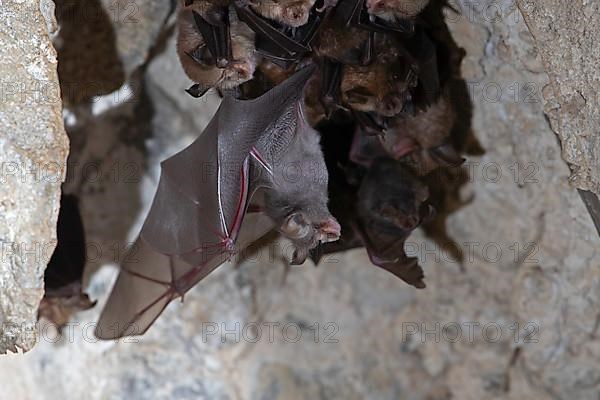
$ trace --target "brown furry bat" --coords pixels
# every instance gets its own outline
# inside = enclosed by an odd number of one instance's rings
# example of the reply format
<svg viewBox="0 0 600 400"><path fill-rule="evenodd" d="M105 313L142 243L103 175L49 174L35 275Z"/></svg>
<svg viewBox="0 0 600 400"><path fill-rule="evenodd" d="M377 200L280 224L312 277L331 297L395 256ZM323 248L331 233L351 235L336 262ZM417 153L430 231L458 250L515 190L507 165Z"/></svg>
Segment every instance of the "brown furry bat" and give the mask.
<svg viewBox="0 0 600 400"><path fill-rule="evenodd" d="M367 9L370 14L391 22L401 19L413 18L419 14L429 3L429 0L366 0Z"/></svg>
<svg viewBox="0 0 600 400"><path fill-rule="evenodd" d="M254 46L254 33L244 24L239 22L233 13L230 17L231 47L233 60L223 68L217 67L214 59L207 47L204 38L197 28L192 11L188 9L182 9L178 16L178 30L177 51L184 70L190 79L199 84L201 91L205 91L212 87L220 89L231 89L252 78L255 70L258 59Z"/></svg>
<svg viewBox="0 0 600 400"><path fill-rule="evenodd" d="M419 112L413 116L401 116L394 119L390 122L385 136L380 139L383 146L387 153L394 158L402 161L409 166L419 175L424 175L441 166L458 166L464 161L449 141L451 132L454 126L456 116L448 95L444 93L437 101L424 111Z"/></svg>
<svg viewBox="0 0 600 400"><path fill-rule="evenodd" d="M394 41L386 40L382 42L381 51L377 53L377 60L367 66L361 66L349 65L345 66L341 83L341 91L342 103L352 109L364 112L374 112L382 116L391 117L400 114L411 100L411 90L417 85L417 76L413 68L398 47L392 45ZM385 50L385 44L390 45Z"/></svg>

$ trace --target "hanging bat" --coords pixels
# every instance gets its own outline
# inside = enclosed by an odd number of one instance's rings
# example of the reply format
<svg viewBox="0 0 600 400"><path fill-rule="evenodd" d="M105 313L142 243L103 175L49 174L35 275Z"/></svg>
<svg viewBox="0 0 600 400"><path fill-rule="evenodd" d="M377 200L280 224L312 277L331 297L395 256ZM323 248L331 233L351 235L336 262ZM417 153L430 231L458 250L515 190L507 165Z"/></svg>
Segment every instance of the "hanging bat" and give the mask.
<svg viewBox="0 0 600 400"><path fill-rule="evenodd" d="M315 46L315 53L317 56L333 60L343 64L358 65L367 65L374 59L373 50L373 37L372 33L353 25L348 26L346 22L335 14L332 17L325 21L318 42Z"/></svg>
<svg viewBox="0 0 600 400"><path fill-rule="evenodd" d="M410 63L400 46L394 46L394 40L383 39L375 61L367 66L345 65L340 83L342 104L356 111L367 113L371 112L386 117L392 117L404 112L411 103L412 99L411 91L418 83L417 67Z"/></svg>
<svg viewBox="0 0 600 400"><path fill-rule="evenodd" d="M262 17L276 22L284 26L296 28L303 26L308 22L310 12L316 0L245 0L251 9Z"/></svg>
<svg viewBox="0 0 600 400"><path fill-rule="evenodd" d="M399 162L386 158L379 158L373 161L359 189L357 207L358 217L355 228L359 234L373 264L390 272L416 288L424 288L424 274L416 258L411 258L406 255L404 248L404 243L412 231L418 227L423 221L433 217L433 208L426 203L429 196L428 188Z"/></svg>
<svg viewBox="0 0 600 400"><path fill-rule="evenodd" d="M231 46L230 29L229 12L230 0L183 0L183 9L186 15L190 15L194 26L203 37L203 41L211 54L213 64L220 68L226 67L233 58Z"/></svg>
<svg viewBox="0 0 600 400"><path fill-rule="evenodd" d="M69 320L74 313L88 309L94 306L96 302L90 300L87 294L82 292L81 284L86 260L86 247L84 229L77 198L72 195L62 194L57 226L57 245L44 273L44 285L45 293L39 307L38 318L45 318L55 324L59 331Z"/></svg>
<svg viewBox="0 0 600 400"><path fill-rule="evenodd" d="M172 299L180 297L209 273L236 253L275 227L298 246L296 260L320 241L333 240L338 234L335 221L327 211L327 172L308 170L304 163L316 163L317 170L323 164L316 134L304 120L301 102L305 84L315 70L310 65L258 98L251 100L238 100L227 94L214 117L199 138L184 150L163 162L157 192L138 239L124 260L119 276L96 328L97 338L108 339L144 333ZM289 167L299 172L291 182Z"/></svg>
<svg viewBox="0 0 600 400"><path fill-rule="evenodd" d="M408 166L419 175L424 175L441 166L452 167L462 164L464 160L455 149L450 141L450 136L456 120L456 116L449 97L449 93L444 93L437 101L424 111L417 112L414 116L402 116L395 118L390 122L385 136L379 138L383 147L392 158L400 160Z"/></svg>
<svg viewBox="0 0 600 400"><path fill-rule="evenodd" d="M414 33L415 27L413 19L399 14L389 19L383 18L373 13L373 6L368 7L368 2L373 0L348 0L339 2L336 8L336 14L341 16L346 22L346 26L356 26L362 29L386 33L393 33L408 37ZM403 0L393 0L397 2L402 2ZM404 0L407 4L411 0ZM424 0L415 0L419 2Z"/></svg>
<svg viewBox="0 0 600 400"><path fill-rule="evenodd" d="M291 65L299 61L307 54L312 51L311 45L320 29L323 22L335 4L334 0L283 0L279 1L273 0L241 0L235 3L237 15L244 22L257 34L256 47L260 54L283 68L287 68Z"/></svg>
<svg viewBox="0 0 600 400"><path fill-rule="evenodd" d="M177 52L183 68L188 77L197 83L187 90L189 94L195 97L200 97L209 89L213 87L223 90L235 88L242 83L250 80L253 76L259 58L254 47L254 33L244 24L239 22L233 14L227 23L227 38L231 40L231 45L227 52L227 63L220 65L218 60L219 54L210 43L214 44L216 40L208 40L201 32L199 28L202 24L197 22L198 14L194 11L185 8L179 11L177 22L178 26Z"/></svg>
<svg viewBox="0 0 600 400"><path fill-rule="evenodd" d="M384 21L393 23L399 20L413 19L415 17L429 4L429 0L366 0L366 4L367 12L371 15L383 19Z"/></svg>
<svg viewBox="0 0 600 400"><path fill-rule="evenodd" d="M360 247L365 247L373 264L387 270L411 285L420 288L424 288L423 273L416 260L407 256L403 248L404 242L413 230L432 216L434 210L428 203L428 188L400 163L387 157L376 137L365 136L352 122L343 121L327 121L319 126L324 142L328 170L331 178L330 191L330 209L342 226L342 235L338 241L324 244L311 251L311 258L317 265L323 255ZM347 133L352 130L356 131L353 141L348 139L352 137Z"/></svg>

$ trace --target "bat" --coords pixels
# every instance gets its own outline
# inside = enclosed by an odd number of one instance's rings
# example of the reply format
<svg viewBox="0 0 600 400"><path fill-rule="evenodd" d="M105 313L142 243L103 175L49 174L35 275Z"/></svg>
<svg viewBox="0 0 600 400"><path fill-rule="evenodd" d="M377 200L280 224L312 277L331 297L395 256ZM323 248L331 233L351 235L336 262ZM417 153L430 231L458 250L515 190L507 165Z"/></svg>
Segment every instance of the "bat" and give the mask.
<svg viewBox="0 0 600 400"><path fill-rule="evenodd" d="M368 65L374 57L373 52L373 33L354 25L347 25L347 21L339 17L336 9L331 17L324 22L320 37L314 49L316 56L333 60L343 64L358 65Z"/></svg>
<svg viewBox="0 0 600 400"><path fill-rule="evenodd" d="M360 236L372 263L390 272L407 283L417 288L425 288L423 269L418 264L418 259L407 256L404 249L404 243L412 231L418 227L423 221L433 217L434 209L426 202L429 196L428 188L399 162L388 158L379 158L374 160L361 184L358 194L357 210L358 216L355 228Z"/></svg>
<svg viewBox="0 0 600 400"><path fill-rule="evenodd" d="M415 17L429 4L429 0L366 0L367 12L371 15L382 19L387 22L393 22L400 20L412 19Z"/></svg>
<svg viewBox="0 0 600 400"><path fill-rule="evenodd" d="M330 187L330 209L342 227L342 235L338 241L324 244L311 251L311 259L318 264L323 255L364 246L372 263L392 273L406 282L418 288L425 287L422 270L415 259L407 256L403 248L404 241L416 227L429 220L434 212L428 201L429 193L428 188L413 174L399 162L387 157L376 137L364 136L359 126L343 120L334 122L326 121L318 127L324 139L328 170L332 180ZM348 141L348 131L355 130L354 139Z"/></svg>
<svg viewBox="0 0 600 400"><path fill-rule="evenodd" d="M333 240L339 231L326 209L327 176L318 171L313 174L302 162L319 164L318 137L305 121L301 105L305 84L314 72L314 66L307 66L257 99L242 100L226 95L215 115L203 133L190 146L161 163L161 176L155 197L138 238L123 262L120 273L96 328L96 336L102 340L144 333L172 299L183 297L187 291L221 264L275 227L298 246L296 260L321 241ZM300 172L289 182L288 167ZM309 193L298 193L300 189Z"/></svg>
<svg viewBox="0 0 600 400"><path fill-rule="evenodd" d="M417 112L414 116L402 116L395 118L390 122L385 136L378 138L386 152L393 158L403 162L419 175L424 175L441 166L454 167L462 164L464 160L450 142L450 136L456 120L456 116L448 95L447 90L437 101L424 111Z"/></svg>
<svg viewBox="0 0 600 400"><path fill-rule="evenodd" d="M320 136L307 122L303 115L299 120L297 129L303 133L296 135L295 140L289 144L288 150L277 156L269 156L270 152L266 152L267 161L272 167L273 173L268 175L268 181L264 184L267 188L264 192L264 211L274 222L280 232L294 244L295 250L292 261L293 266L302 264L308 256L310 251L319 244L331 242L339 239L341 227L328 210L328 178L327 169L320 145ZM258 148L264 147L259 143ZM270 142L274 139L267 138Z"/></svg>
<svg viewBox="0 0 600 400"><path fill-rule="evenodd" d="M316 0L246 0L251 9L262 17L276 22L284 26L296 28L303 26L308 22L309 18L310 12Z"/></svg>
<svg viewBox="0 0 600 400"><path fill-rule="evenodd" d="M197 23L198 13L184 7L178 14L177 22L178 26L177 51L182 66L187 76L196 83L186 91L194 97L200 97L208 90L213 87L223 90L235 88L242 83L250 80L253 76L259 58L254 47L254 34L245 24L239 23L234 14L228 19L227 28L227 35L231 40L227 58L227 63L223 64L218 61L219 54L210 43L215 41L208 40L198 27L203 22Z"/></svg>
<svg viewBox="0 0 600 400"><path fill-rule="evenodd" d="M356 65L345 65L340 84L342 104L353 110L365 113L373 113L385 117L392 117L406 111L407 106L411 104L412 98L411 90L415 88L418 82L418 70L407 57L401 46L397 45L395 40L383 37L377 48L377 60L366 66Z"/></svg>
<svg viewBox="0 0 600 400"><path fill-rule="evenodd" d="M58 218L57 229L58 242L44 273L44 282L45 294L39 306L38 318L42 317L54 323L59 330L66 324L75 312L91 308L97 303L89 299L88 295L82 292L81 283L86 261L86 249L84 229L77 198L72 195L62 194L61 199L61 205Z"/></svg>
<svg viewBox="0 0 600 400"><path fill-rule="evenodd" d="M220 68L226 67L233 57L231 46L230 29L229 12L230 0L183 0L183 7L184 15L192 16L193 23L203 37L203 40L211 54L213 64Z"/></svg>
<svg viewBox="0 0 600 400"><path fill-rule="evenodd" d="M341 1L336 8L336 13L346 20L346 26L356 26L362 29L386 33L392 33L410 37L414 32L415 26L413 19L399 15L392 19L385 19L375 14L371 14L367 4L367 0L349 0L345 1Z"/></svg>
<svg viewBox="0 0 600 400"><path fill-rule="evenodd" d="M319 31L323 22L329 13L334 3L329 0L298 0L294 1L288 0L279 1L269 0L258 1L240 0L235 4L238 17L250 27L256 34L256 47L260 54L283 68L287 68L291 65L299 61L312 50L311 44Z"/></svg>

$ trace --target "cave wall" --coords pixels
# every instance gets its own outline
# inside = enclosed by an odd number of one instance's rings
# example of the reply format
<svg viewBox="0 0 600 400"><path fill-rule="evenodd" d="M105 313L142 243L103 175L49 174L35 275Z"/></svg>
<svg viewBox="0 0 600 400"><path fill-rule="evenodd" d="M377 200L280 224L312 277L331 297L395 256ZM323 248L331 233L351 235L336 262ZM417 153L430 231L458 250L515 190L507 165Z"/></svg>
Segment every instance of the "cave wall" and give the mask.
<svg viewBox="0 0 600 400"><path fill-rule="evenodd" d="M0 272L0 353L30 350L35 344L37 335L36 322L38 305L43 295L43 273L56 244L56 226L61 184L64 180L68 141L63 125L61 100L57 74L57 57L48 32L56 30L53 2L49 1L10 1L0 5L0 46L3 50L0 65L0 240L1 249Z"/></svg>

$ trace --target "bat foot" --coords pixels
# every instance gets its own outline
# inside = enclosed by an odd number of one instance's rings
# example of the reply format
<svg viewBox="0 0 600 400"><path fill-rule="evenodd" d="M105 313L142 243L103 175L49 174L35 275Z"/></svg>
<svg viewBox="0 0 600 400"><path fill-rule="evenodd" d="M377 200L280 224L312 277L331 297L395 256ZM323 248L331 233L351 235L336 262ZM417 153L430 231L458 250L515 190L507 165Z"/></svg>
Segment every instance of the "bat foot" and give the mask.
<svg viewBox="0 0 600 400"><path fill-rule="evenodd" d="M189 88L185 90L189 95L195 98L199 98L203 96L210 88L211 87L206 87L199 84L195 84Z"/></svg>
<svg viewBox="0 0 600 400"><path fill-rule="evenodd" d="M305 262L308 256L308 252L300 252L298 249L294 250L294 251L290 265L295 265L293 266L301 265Z"/></svg>

